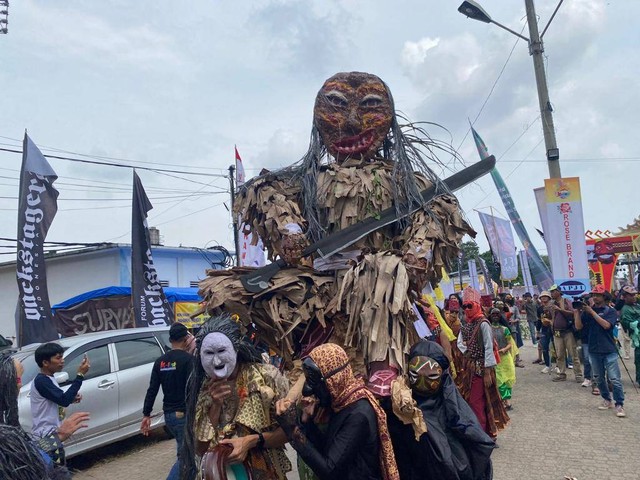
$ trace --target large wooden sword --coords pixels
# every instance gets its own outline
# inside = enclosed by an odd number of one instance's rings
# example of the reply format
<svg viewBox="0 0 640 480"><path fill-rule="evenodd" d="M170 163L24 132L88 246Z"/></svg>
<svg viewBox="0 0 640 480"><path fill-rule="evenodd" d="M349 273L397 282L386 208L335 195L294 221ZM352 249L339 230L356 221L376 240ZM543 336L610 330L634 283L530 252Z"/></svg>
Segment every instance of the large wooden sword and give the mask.
<svg viewBox="0 0 640 480"><path fill-rule="evenodd" d="M443 193L437 190L436 186L431 186L421 192L424 204L416 206L408 211L399 213L394 206L384 210L377 216L367 218L362 221L333 233L305 248L302 253L302 257L317 253L324 259L350 246L370 233L395 222L412 214L421 208L437 195ZM491 171L495 166L496 158L492 155L458 172L443 181L450 191L455 191L473 182ZM252 293L259 293L268 288L270 280L279 270L287 265L282 258L272 263L241 276L240 279L245 289Z"/></svg>

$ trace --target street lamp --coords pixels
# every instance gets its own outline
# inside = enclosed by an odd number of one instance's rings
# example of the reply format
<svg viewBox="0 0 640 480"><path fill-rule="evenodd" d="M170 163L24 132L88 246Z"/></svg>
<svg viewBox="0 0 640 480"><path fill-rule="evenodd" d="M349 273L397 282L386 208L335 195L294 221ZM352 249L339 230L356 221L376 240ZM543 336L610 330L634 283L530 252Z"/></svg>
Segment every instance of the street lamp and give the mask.
<svg viewBox="0 0 640 480"><path fill-rule="evenodd" d="M491 23L526 41L529 47L529 52L533 59L535 75L545 143L550 178L560 178L559 151L557 145L552 113L553 109L550 102L544 64L542 54L544 50L542 38L563 1L560 1L540 36L539 34L536 14L533 0L525 0L525 4L529 29L530 39L495 21L490 16L478 3L472 0L466 0L459 6L458 11L469 18L486 23Z"/></svg>

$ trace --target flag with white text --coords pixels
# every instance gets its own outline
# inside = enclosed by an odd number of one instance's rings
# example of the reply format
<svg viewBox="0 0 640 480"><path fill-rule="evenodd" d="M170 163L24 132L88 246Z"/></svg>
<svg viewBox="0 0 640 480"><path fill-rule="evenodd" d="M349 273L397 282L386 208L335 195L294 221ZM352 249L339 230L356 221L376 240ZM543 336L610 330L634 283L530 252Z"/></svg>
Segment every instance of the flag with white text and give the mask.
<svg viewBox="0 0 640 480"><path fill-rule="evenodd" d="M134 170L133 178L132 227L131 256L131 275L132 289L131 293L136 327L157 326L164 326L172 323L173 313L170 304L167 300L161 284L152 258L150 237L147 220L147 214L153 207L146 194L140 179Z"/></svg>
<svg viewBox="0 0 640 480"><path fill-rule="evenodd" d="M53 185L57 175L38 148L25 132L18 202L18 220L16 273L19 293L17 315L17 341L19 346L50 341L59 338L54 324L48 292L44 253L44 243L51 224L57 212L57 200L59 193Z"/></svg>

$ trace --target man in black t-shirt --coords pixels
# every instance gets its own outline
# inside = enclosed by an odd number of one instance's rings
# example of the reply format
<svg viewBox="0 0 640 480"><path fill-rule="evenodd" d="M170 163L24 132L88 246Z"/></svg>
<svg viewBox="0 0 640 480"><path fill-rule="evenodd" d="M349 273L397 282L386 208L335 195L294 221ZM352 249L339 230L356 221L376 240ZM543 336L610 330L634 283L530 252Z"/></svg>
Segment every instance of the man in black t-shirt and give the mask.
<svg viewBox="0 0 640 480"><path fill-rule="evenodd" d="M161 385L163 392L163 409L166 426L176 439L178 457L166 480L179 480L180 466L180 453L182 446L186 407L185 400L187 380L192 370L193 357L188 351L192 337L185 326L180 323L174 323L169 330L169 337L172 349L157 359L154 364L148 389L145 397L143 409L143 419L140 427L144 436L148 435L150 430L151 414L158 391Z"/></svg>

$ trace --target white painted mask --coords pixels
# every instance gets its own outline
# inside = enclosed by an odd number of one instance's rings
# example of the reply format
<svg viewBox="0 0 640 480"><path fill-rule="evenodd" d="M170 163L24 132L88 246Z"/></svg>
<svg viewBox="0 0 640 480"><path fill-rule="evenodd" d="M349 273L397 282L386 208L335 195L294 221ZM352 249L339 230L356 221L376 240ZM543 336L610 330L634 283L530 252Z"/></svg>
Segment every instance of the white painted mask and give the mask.
<svg viewBox="0 0 640 480"><path fill-rule="evenodd" d="M237 354L230 339L225 335L219 332L215 332L207 335L202 341L200 353L201 363L207 375L213 379L227 379L233 372L236 366L237 358Z"/></svg>

